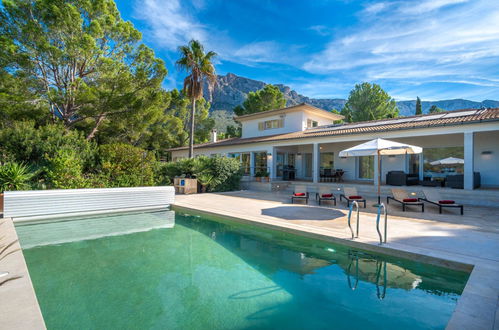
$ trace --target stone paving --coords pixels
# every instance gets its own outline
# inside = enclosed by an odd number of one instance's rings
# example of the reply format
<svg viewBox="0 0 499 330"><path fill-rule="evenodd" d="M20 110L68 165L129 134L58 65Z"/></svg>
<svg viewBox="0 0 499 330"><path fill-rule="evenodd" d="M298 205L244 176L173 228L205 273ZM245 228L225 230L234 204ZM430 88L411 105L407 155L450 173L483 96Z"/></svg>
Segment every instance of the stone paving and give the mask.
<svg viewBox="0 0 499 330"><path fill-rule="evenodd" d="M8 275L0 277L0 329L37 329L41 330L45 329L45 325L37 300L23 255L12 220L9 218L0 218L0 252L0 273L8 271Z"/></svg>
<svg viewBox="0 0 499 330"><path fill-rule="evenodd" d="M499 208L485 207L465 207L465 215L460 216L457 209L446 209L442 214L438 214L438 208L428 205L423 214L415 208L402 213L400 206L389 204L388 209L388 243L380 247L375 225L376 219L376 208L371 205L376 201L368 201L366 209L361 208L359 238L352 240L347 223L348 210L345 202L338 202L337 206L329 205L318 206L312 195L308 205L302 203L290 204L290 193L240 191L239 192L186 195L176 195L175 207L191 209L246 221L256 222L265 226L276 227L283 230L334 241L340 240L344 244L363 247L385 253L418 259L424 262L436 263L449 267L472 270L470 278L447 327L449 329L499 329ZM355 217L352 217L352 225L355 230Z"/></svg>

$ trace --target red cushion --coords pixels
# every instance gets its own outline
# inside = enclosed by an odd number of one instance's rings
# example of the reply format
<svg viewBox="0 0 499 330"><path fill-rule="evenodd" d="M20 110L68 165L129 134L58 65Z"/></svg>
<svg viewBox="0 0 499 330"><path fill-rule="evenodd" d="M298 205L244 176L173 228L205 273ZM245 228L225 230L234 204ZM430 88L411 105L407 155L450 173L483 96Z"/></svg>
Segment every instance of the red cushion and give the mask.
<svg viewBox="0 0 499 330"><path fill-rule="evenodd" d="M325 198L329 198L333 197L333 194L322 194L322 197Z"/></svg>
<svg viewBox="0 0 499 330"><path fill-rule="evenodd" d="M453 204L456 202L453 200L440 200L439 203L442 204Z"/></svg>
<svg viewBox="0 0 499 330"><path fill-rule="evenodd" d="M362 199L362 196L354 195L347 197L350 199Z"/></svg>
<svg viewBox="0 0 499 330"><path fill-rule="evenodd" d="M407 198L403 199L403 202L416 202L419 200L416 198Z"/></svg>
<svg viewBox="0 0 499 330"><path fill-rule="evenodd" d="M305 193L295 193L294 196L305 196Z"/></svg>

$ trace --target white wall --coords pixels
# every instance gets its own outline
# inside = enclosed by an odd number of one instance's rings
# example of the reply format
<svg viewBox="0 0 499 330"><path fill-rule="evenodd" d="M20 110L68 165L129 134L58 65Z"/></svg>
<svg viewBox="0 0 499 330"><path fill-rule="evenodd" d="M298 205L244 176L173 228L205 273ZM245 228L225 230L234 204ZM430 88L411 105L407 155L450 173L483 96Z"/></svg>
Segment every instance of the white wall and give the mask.
<svg viewBox="0 0 499 330"><path fill-rule="evenodd" d="M281 115L279 114L274 115L266 117L242 121L242 138L245 138L259 136L264 136L294 132L303 130L302 129L303 116L302 112L292 112L284 115L284 124L282 128L271 129L265 130L260 131L258 126L260 122L271 120L281 119Z"/></svg>
<svg viewBox="0 0 499 330"><path fill-rule="evenodd" d="M310 145L314 143L320 143L323 148L321 152L331 151L335 153L335 168L340 168L346 171L344 178L348 180L355 180L357 175L355 158L348 158L342 159L338 157L339 151L378 137L420 146L424 148L439 147L463 146L464 139L463 132L475 131L475 171L480 171L482 178L482 185L487 186L499 186L499 173L498 169L499 159L499 122L453 126L382 132L371 134L358 134L298 139L218 147L195 149L195 155L201 154L208 155L216 153L223 154L231 152L270 151L274 147L307 145L311 150ZM400 155L392 161L383 161L383 181L389 169L398 170L406 170L405 162ZM172 152L172 157L187 157L187 150ZM481 151L492 151L492 155L481 155Z"/></svg>
<svg viewBox="0 0 499 330"><path fill-rule="evenodd" d="M481 176L481 185L487 187L487 186L498 187L499 185L499 131L493 132L483 132L475 133L474 138L474 172L480 172ZM491 151L493 154L486 155L482 155L482 151Z"/></svg>
<svg viewBox="0 0 499 330"><path fill-rule="evenodd" d="M307 120L310 119L318 122L318 126L330 125L334 122L331 119L325 118L316 114L312 112L304 111L302 114L302 126L301 130L303 130L307 129Z"/></svg>
<svg viewBox="0 0 499 330"><path fill-rule="evenodd" d="M326 125L334 123L331 119L320 116L313 112L309 111L297 111L284 114L284 124L282 128L279 128L259 131L258 123L271 120L281 119L283 114L277 114L255 119L247 120L242 121L242 137L245 138L259 136L264 136L302 131L307 129L307 120L310 119L318 122L318 126Z"/></svg>

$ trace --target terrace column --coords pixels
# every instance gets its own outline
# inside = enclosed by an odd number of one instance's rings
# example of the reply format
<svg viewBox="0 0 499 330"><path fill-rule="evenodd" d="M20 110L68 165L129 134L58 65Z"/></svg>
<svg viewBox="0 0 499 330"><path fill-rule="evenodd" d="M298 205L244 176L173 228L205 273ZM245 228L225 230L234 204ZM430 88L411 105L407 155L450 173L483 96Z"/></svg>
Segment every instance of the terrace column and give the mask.
<svg viewBox="0 0 499 330"><path fill-rule="evenodd" d="M270 148L272 149L267 150L267 164L269 175L269 176L271 179L275 179L276 167L276 148L274 147Z"/></svg>
<svg viewBox="0 0 499 330"><path fill-rule="evenodd" d="M419 157L419 180L423 180L424 178L424 159L423 152L418 155Z"/></svg>
<svg viewBox="0 0 499 330"><path fill-rule="evenodd" d="M474 132L465 132L464 135L464 189L469 190L473 190L474 188Z"/></svg>
<svg viewBox="0 0 499 330"><path fill-rule="evenodd" d="M255 152L250 152L250 176L253 177L254 177L255 173Z"/></svg>
<svg viewBox="0 0 499 330"><path fill-rule="evenodd" d="M315 143L313 144L312 163L312 174L314 184L319 182L319 174L320 168L319 170L320 156L320 147L319 143Z"/></svg>
<svg viewBox="0 0 499 330"><path fill-rule="evenodd" d="M378 184L379 170L379 166L378 168L379 163L378 158L379 158L382 156L374 155L374 173L373 177L374 187L376 187L377 189Z"/></svg>

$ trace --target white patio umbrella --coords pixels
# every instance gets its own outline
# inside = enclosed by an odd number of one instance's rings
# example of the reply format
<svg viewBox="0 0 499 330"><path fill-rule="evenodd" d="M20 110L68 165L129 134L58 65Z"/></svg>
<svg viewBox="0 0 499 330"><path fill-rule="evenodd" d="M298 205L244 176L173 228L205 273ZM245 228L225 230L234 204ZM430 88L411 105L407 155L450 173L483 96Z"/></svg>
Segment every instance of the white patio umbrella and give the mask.
<svg viewBox="0 0 499 330"><path fill-rule="evenodd" d="M464 159L452 157L447 157L449 158L446 158L430 162L431 165L451 165L460 164L464 164Z"/></svg>
<svg viewBox="0 0 499 330"><path fill-rule="evenodd" d="M378 138L358 145L344 150L339 153L339 157L347 157L370 156L378 155L378 205L380 202L380 193L381 175L380 156L385 155L415 154L422 153L422 148L420 147L406 144Z"/></svg>

